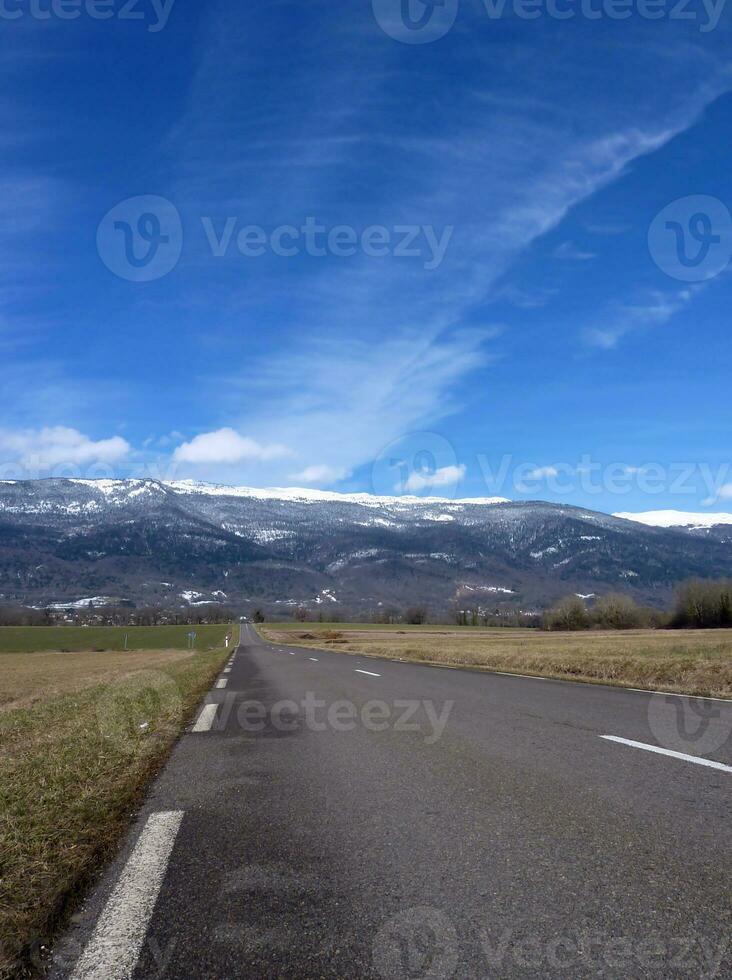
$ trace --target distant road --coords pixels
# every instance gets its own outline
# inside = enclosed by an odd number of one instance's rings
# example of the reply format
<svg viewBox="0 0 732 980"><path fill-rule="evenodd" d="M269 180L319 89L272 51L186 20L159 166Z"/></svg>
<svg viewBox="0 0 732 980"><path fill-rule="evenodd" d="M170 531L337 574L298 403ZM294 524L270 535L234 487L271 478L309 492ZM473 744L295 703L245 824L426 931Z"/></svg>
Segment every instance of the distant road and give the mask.
<svg viewBox="0 0 732 980"><path fill-rule="evenodd" d="M53 976L79 978L231 978L732 977L731 857L732 853L732 703L668 698L601 687L424 666L267 644L245 625L241 646L153 788L126 846L57 952ZM702 754L711 767L685 758Z"/></svg>

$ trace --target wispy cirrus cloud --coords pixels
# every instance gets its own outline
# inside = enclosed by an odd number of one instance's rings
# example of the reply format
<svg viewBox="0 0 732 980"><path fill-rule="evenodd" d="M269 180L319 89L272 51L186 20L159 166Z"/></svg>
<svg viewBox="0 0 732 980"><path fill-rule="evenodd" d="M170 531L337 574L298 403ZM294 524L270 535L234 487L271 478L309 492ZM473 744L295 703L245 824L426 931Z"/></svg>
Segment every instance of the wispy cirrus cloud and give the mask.
<svg viewBox="0 0 732 980"><path fill-rule="evenodd" d="M319 478L310 482L322 482L330 475L349 472L375 458L386 445L401 435L433 424L461 408L460 383L496 358L490 343L496 340L496 331L488 328L432 339L413 329L377 346L355 340L343 342L335 348L321 340L261 365L257 376L255 405L246 417L261 440L278 440L297 448L298 457L305 465L300 471Z"/></svg>
<svg viewBox="0 0 732 980"><path fill-rule="evenodd" d="M586 328L582 335L585 342L589 347L604 350L613 350L623 337L635 331L661 326L668 322L672 317L689 304L700 287L694 286L666 293L656 290L651 291L643 298L637 301L621 304L606 313L605 317L596 325Z"/></svg>
<svg viewBox="0 0 732 980"><path fill-rule="evenodd" d="M552 256L556 258L574 261L588 261L597 258L597 254L588 250L583 250L574 243L570 241L565 241L555 248Z"/></svg>
<svg viewBox="0 0 732 980"><path fill-rule="evenodd" d="M327 76L301 63L296 90L289 78L276 81L256 105L241 102L246 87L231 89L231 72L245 82L256 67L263 34L241 37L233 27L239 13L229 6L210 25L185 112L166 140L178 163L172 192L190 214L247 215L251 220L298 225L307 215L361 229L378 222L391 226L404 221L456 228L440 268L428 273L400 260L381 261L359 254L345 262L256 260L258 293L268 295L267 318L277 324L277 348L249 358L239 377L217 385L217 412L261 442L295 446L301 466L284 468L275 458L254 469L242 458L242 479L328 483L368 461L390 440L414 428L446 419L461 401L460 389L472 371L484 371L486 393L491 390L484 339L463 329L507 289L501 278L538 238L557 227L573 207L619 177L633 161L660 148L691 123L717 89L710 62L674 105L659 106L652 93L641 88L633 110L607 92L607 112L590 111L582 94L547 104L541 71L523 73L520 85L499 78L495 92L480 83L466 93L466 104L456 108L448 93L433 92L437 125L412 125L402 114L414 83L397 49L359 39L359 70L355 73L349 53L348 15L328 7L328 31L340 24L342 44ZM252 313L247 265L221 264L214 268L203 250L184 259L199 283L209 274L227 284L224 332L245 330ZM242 117L258 131L246 154L222 155L221 146L232 146L232 120ZM388 164L389 180L369 184L369 194L355 199L349 184L365 167ZM587 333L588 344L612 346L622 335L621 323L611 320ZM588 262L595 254L567 240L557 249L557 258ZM641 62L657 58L639 45L632 53ZM639 323L653 312L620 311ZM256 5L262 30L275 27ZM593 66L577 61L580 74L590 75ZM279 114L269 113L269 104L287 105ZM478 63L488 54L471 46ZM290 179L280 178L286 160Z"/></svg>
<svg viewBox="0 0 732 980"><path fill-rule="evenodd" d="M609 55L604 46L567 52L575 78L548 100L540 58L533 67L510 50L505 74L491 71L489 85L480 66L492 64L490 51L467 34L463 41L475 64L475 75L457 106L448 91L431 90L430 121L403 113L417 95L407 55L377 34L354 28L352 12L316 4L326 20L308 24L310 44L320 39L335 53L326 75L309 60L297 61L297 73L273 80L255 105L246 97L248 79L256 79L261 48L269 33L296 51L297 23L282 24L258 3L250 10L258 29L240 34L238 9L223 3L209 23L185 111L165 141L177 162L171 193L191 215L246 215L249 220L298 225L307 215L361 229L378 222L391 226L404 221L456 228L440 268L426 274L403 260L380 261L360 254L342 262L256 260L258 295L267 294L267 319L277 324L278 350L253 359L256 371L275 379L282 396L272 401L266 418L249 397L251 364L241 374L239 418L257 418L272 439L301 447L279 432L307 432L307 425L292 420L306 401L307 417L324 431L337 431L355 393L341 390L337 377L345 371L357 392L364 376L370 378L376 401L364 407L365 419L381 417L386 441L401 413L379 412L381 386L391 377L388 364L409 364L400 351L422 345L435 356L451 356L451 334L476 320L477 312L507 292L502 277L538 238L557 227L574 207L622 175L631 163L661 147L691 124L703 107L729 83L720 60L683 49L684 77L678 99L662 101L641 81L650 65L671 77L678 69L678 53L660 46L650 51L643 37L627 32L625 53L641 71L629 75L621 98L603 84L602 112L593 95ZM241 331L252 315L249 266L221 263L214 270L204 250L185 257L199 283L209 274L227 285L224 330ZM342 451L307 463L342 472L351 468L358 453L346 437ZM612 346L623 333L614 320L588 334L588 344ZM556 251L557 258L587 262L595 254L567 239ZM350 188L371 168L385 166L389 179L367 181L368 193L354 196ZM443 406L464 374L436 371ZM236 152L234 119L257 131L244 154ZM390 362L367 349L371 344L400 352ZM312 355L311 335L316 333L326 354ZM317 383L322 364L331 368L328 386ZM289 380L294 370L302 387L300 395L292 394ZM513 56L523 65L519 76L509 70ZM538 26L531 39L540 48L542 31ZM365 352L353 360L349 352L360 344ZM432 404L426 415L440 418L439 407ZM406 425L420 412L404 411ZM236 408L228 406L226 416L237 418ZM243 83L232 88L232 73Z"/></svg>

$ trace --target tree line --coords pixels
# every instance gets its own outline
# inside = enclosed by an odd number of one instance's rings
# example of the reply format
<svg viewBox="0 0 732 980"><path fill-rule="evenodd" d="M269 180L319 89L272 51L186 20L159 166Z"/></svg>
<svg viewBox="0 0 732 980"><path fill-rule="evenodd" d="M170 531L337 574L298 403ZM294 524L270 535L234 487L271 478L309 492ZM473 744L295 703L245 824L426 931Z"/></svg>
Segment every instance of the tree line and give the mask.
<svg viewBox="0 0 732 980"><path fill-rule="evenodd" d="M449 612L444 611L436 613L432 612L425 606L412 606L402 609L392 606L386 606L367 614L354 614L342 611L315 612L302 606L293 610L292 617L296 622L325 622L329 623L348 622L360 622L387 625L443 625L454 624L464 626L539 627L542 618L537 614L513 609L497 610L491 612L475 609L454 608ZM261 608L256 608L252 615L253 622L262 622L268 618Z"/></svg>
<svg viewBox="0 0 732 980"><path fill-rule="evenodd" d="M673 609L669 611L639 605L629 596L622 594L609 594L600 598L591 608L577 595L568 596L560 600L543 615L542 625L545 630L633 629L646 628L699 629L732 627L732 581L695 579L682 583L678 588Z"/></svg>

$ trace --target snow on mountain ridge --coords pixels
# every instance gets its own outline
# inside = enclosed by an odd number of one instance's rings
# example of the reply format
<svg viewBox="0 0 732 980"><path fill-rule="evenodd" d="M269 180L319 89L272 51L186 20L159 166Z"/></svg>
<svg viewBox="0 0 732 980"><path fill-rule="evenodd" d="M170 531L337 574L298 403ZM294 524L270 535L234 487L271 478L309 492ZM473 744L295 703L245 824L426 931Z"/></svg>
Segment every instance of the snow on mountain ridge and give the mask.
<svg viewBox="0 0 732 980"><path fill-rule="evenodd" d="M210 496L237 497L266 500L280 500L301 503L331 502L350 503L374 507L428 505L491 505L510 502L509 498L499 497L454 498L409 495L395 496L382 496L366 493L345 493L310 488L290 487L261 488L208 483L191 479L164 481L149 479L91 479L69 478L69 482L98 491L108 498L121 494L131 497L156 490L171 490L177 494L196 494Z"/></svg>
<svg viewBox="0 0 732 980"><path fill-rule="evenodd" d="M158 486L157 481L142 479L91 479L69 478L70 483L89 487L99 491L108 497L121 490L126 491L129 496L137 496L143 493L151 491Z"/></svg>
<svg viewBox="0 0 732 980"><path fill-rule="evenodd" d="M661 510L635 513L627 512L614 513L612 516L620 519L638 522L650 526L668 528L674 527L697 528L706 528L718 525L732 525L732 514L726 513L701 513L685 512L674 510Z"/></svg>
<svg viewBox="0 0 732 980"><path fill-rule="evenodd" d="M280 487L266 488L257 488L212 484L190 480L163 482L164 486L177 492L194 493L216 496L236 496L260 499L272 499L304 503L319 502L330 502L351 503L374 507L385 506L444 505L490 505L510 502L507 498L495 497L460 498L422 497L409 495L399 496L381 496L365 493L345 493L307 488L284 488Z"/></svg>

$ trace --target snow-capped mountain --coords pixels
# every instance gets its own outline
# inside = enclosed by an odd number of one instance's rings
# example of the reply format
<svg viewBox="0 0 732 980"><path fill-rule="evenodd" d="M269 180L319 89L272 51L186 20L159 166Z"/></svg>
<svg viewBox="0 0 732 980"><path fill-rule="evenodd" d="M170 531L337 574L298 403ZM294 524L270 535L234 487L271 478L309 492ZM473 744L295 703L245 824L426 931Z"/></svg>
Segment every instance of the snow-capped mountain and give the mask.
<svg viewBox="0 0 732 980"><path fill-rule="evenodd" d="M656 527L682 527L695 530L705 529L717 526L732 526L732 513L711 513L707 512L697 513L672 510L660 510L635 513L629 512L616 513L612 516L633 521Z"/></svg>
<svg viewBox="0 0 732 980"><path fill-rule="evenodd" d="M650 602L665 601L678 581L690 576L732 575L732 542L715 527L702 537L694 530L649 526L633 519L543 502L514 503L500 498L449 499L345 494L304 489L260 489L146 480L62 480L0 482L0 601L21 601L37 605L105 602L122 598L141 604L226 603L243 610L257 603L272 607L302 604L359 611L386 605L422 604L441 610L452 605L532 609L567 593L599 595L619 588Z"/></svg>

